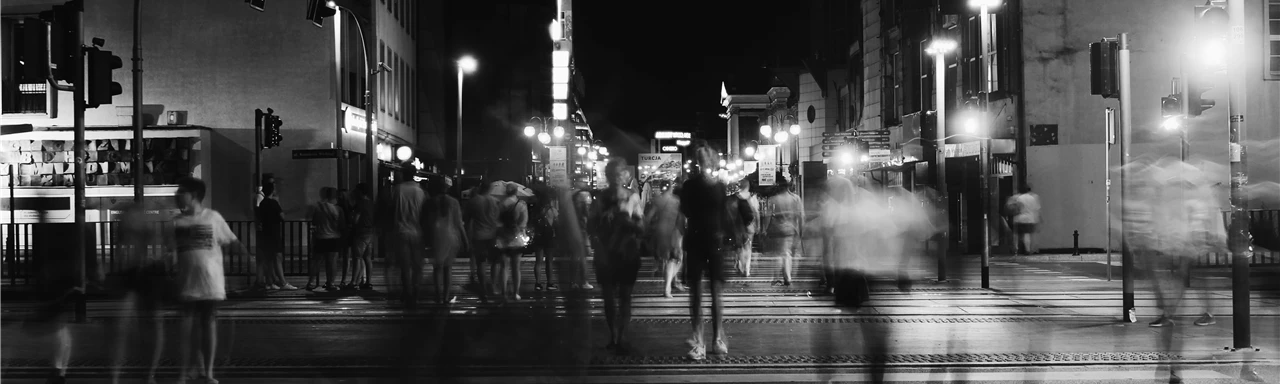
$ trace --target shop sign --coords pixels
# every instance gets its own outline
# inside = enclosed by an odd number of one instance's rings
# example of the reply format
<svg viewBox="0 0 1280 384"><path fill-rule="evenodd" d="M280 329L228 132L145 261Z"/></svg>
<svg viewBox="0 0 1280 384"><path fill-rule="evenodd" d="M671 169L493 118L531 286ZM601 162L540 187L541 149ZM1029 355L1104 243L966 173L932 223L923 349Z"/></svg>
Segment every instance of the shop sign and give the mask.
<svg viewBox="0 0 1280 384"><path fill-rule="evenodd" d="M776 175L778 170L777 155L778 145L759 145L757 149L757 158L760 159L758 163L759 177L758 176L759 185L764 186L771 186L777 184Z"/></svg>
<svg viewBox="0 0 1280 384"><path fill-rule="evenodd" d="M551 186L568 188L570 185L567 164L567 151L565 146L549 146L548 176Z"/></svg>
<svg viewBox="0 0 1280 384"><path fill-rule="evenodd" d="M343 127L349 132L365 134L368 121L365 110L344 103L342 105L344 113ZM375 122L375 132L377 127Z"/></svg>
<svg viewBox="0 0 1280 384"><path fill-rule="evenodd" d="M682 172L683 158L681 154L675 153L648 153L646 154L640 154L638 163L639 181L643 183L656 179L677 180Z"/></svg>
<svg viewBox="0 0 1280 384"><path fill-rule="evenodd" d="M666 139L691 139L693 135L689 132L663 131L655 132L655 139L663 140Z"/></svg>

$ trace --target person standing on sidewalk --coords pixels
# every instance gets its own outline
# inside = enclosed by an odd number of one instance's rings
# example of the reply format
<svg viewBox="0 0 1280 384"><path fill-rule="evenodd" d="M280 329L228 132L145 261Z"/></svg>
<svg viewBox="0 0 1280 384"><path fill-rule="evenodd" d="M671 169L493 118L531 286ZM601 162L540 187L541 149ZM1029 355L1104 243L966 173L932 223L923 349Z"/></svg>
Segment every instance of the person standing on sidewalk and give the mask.
<svg viewBox="0 0 1280 384"><path fill-rule="evenodd" d="M625 355L630 348L625 342L626 330L631 318L632 293L640 269L640 252L644 234L643 208L640 196L625 185L623 170L626 166L626 161L619 157L612 157L606 166L605 174L610 186L603 190L591 209L589 222L595 233L592 238L596 251L594 262L597 278L604 295L604 311L610 330L610 341L606 348Z"/></svg>
<svg viewBox="0 0 1280 384"><path fill-rule="evenodd" d="M774 282L774 285L790 286L792 281L792 272L793 258L798 254L803 236L803 227L805 220L805 215L801 198L789 190L791 185L782 172L778 172L776 177L777 183L763 204L766 208L762 214L763 228L766 239L766 252L779 259L782 266L782 280Z"/></svg>
<svg viewBox="0 0 1280 384"><path fill-rule="evenodd" d="M298 288L288 283L284 275L282 265L283 241L283 212L278 200L274 183L263 184L262 191L266 198L260 202L255 210L257 229L258 274L262 280L258 281L268 289L296 290Z"/></svg>
<svg viewBox="0 0 1280 384"><path fill-rule="evenodd" d="M144 219L144 209L140 204L130 203L124 208L119 227L117 244L124 259L119 288L123 291L126 305L137 315L134 319L125 318L117 322L112 377L113 382L119 382L120 373L126 354L127 339L135 326L140 338L149 338L151 349L147 379L148 383L154 383L164 344L164 324L161 309L164 303L164 296L172 291L165 261L161 252L153 252L149 249L156 241L152 224ZM143 318L152 322L148 326L141 326Z"/></svg>
<svg viewBox="0 0 1280 384"><path fill-rule="evenodd" d="M534 275L535 281L534 290L540 292L544 290L544 286L540 280L540 272L544 271L547 283L545 287L546 291L559 290L552 277L552 268L558 252L556 245L556 223L559 213L559 205L555 195L555 191L544 185L539 185L535 196L537 203L531 217L534 229L534 235L529 246L535 253Z"/></svg>
<svg viewBox="0 0 1280 384"><path fill-rule="evenodd" d="M692 291L690 295L690 308L693 330L692 334L686 342L691 348L687 356L695 360L706 359L706 345L703 338L702 295L702 280L705 274L711 287L714 353L728 354L727 342L723 326L723 303L721 299L721 292L724 280L723 273L724 252L730 252L732 248L727 247L730 235L725 232L730 228L725 201L727 194L725 184L716 179L714 175L718 155L704 142L700 142L695 149L695 173L684 183L681 197L681 211L688 220L688 231L684 244L688 272L686 278Z"/></svg>
<svg viewBox="0 0 1280 384"><path fill-rule="evenodd" d="M370 276L373 266L372 262L376 235L376 226L374 220L375 204L371 197L370 185L361 182L355 188L352 200L352 214L351 221L353 225L351 232L351 246L350 250L354 266L350 287L365 290L371 290Z"/></svg>
<svg viewBox="0 0 1280 384"><path fill-rule="evenodd" d="M332 187L323 187L320 192L320 200L312 206L309 215L313 228L312 256L310 262L310 275L305 289L311 290L322 287L328 291L335 291L339 289L333 285L336 269L337 254L342 250L342 240L345 222L344 215L341 208L336 204L337 190ZM326 273L326 279L324 285L320 286L320 275L321 263Z"/></svg>
<svg viewBox="0 0 1280 384"><path fill-rule="evenodd" d="M1028 186L1022 188L1022 192L1009 198L1014 201L1012 205L1016 207L1016 213L1013 218L1014 228L1018 237L1018 241L1021 246L1023 254L1029 255L1037 253L1037 251L1033 244L1033 236L1040 221L1040 213L1041 207L1038 195L1032 192L1030 187Z"/></svg>
<svg viewBox="0 0 1280 384"><path fill-rule="evenodd" d="M206 383L216 384L213 374L217 342L217 304L226 299L225 276L223 269L224 258L221 249L226 246L232 246L248 256L254 257L237 238L221 215L216 211L204 207L203 202L207 190L204 182L194 178L186 178L179 181L175 198L180 214L173 219L171 238L177 255L179 298L183 308L182 372L184 376L179 382L186 382L185 374L191 367L188 362L193 352L203 357L203 371L198 374Z"/></svg>
<svg viewBox="0 0 1280 384"><path fill-rule="evenodd" d="M525 232L528 226L529 214L527 204L518 197L519 186L514 183L506 183L504 198L500 203L500 226L497 232L496 246L501 255L500 276L496 278L502 300L521 300L520 292L521 282L520 259L525 250L528 238Z"/></svg>
<svg viewBox="0 0 1280 384"><path fill-rule="evenodd" d="M497 283L496 269L500 259L495 246L499 212L499 204L497 199L491 195L491 183L483 182L476 187L472 196L467 202L465 217L467 231L471 244L469 249L473 283L478 279L480 298L485 301L492 290L490 285L486 284L486 274L484 268L485 262L490 263L489 281Z"/></svg>

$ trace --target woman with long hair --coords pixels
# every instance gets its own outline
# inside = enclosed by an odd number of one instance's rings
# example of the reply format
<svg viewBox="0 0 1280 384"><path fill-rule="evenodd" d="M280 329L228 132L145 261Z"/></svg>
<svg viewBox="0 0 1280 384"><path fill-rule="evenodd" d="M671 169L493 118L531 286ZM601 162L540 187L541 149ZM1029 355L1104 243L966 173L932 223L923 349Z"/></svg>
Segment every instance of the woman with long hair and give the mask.
<svg viewBox="0 0 1280 384"><path fill-rule="evenodd" d="M468 243L463 223L460 205L456 199L447 194L450 187L449 178L432 178L428 183L427 217L426 222L430 227L423 229L429 234L432 247L433 270L437 296L437 303L444 304L452 301L451 290L451 266L458 254Z"/></svg>
<svg viewBox="0 0 1280 384"><path fill-rule="evenodd" d="M553 260L557 256L555 224L560 212L559 205L554 190L541 185L535 193L537 204L531 219L534 229L534 235L529 246L535 254L534 274L535 282L535 291L542 291L544 287L540 279L540 272L544 270L547 283L545 287L547 291L558 290L557 286L552 279L552 270Z"/></svg>
<svg viewBox="0 0 1280 384"><path fill-rule="evenodd" d="M500 227L497 232L497 249L502 254L499 272L501 277L497 279L501 297L505 300L522 300L519 294L521 279L519 260L527 245L527 237L525 232L529 221L529 215L526 203L520 200L518 196L519 186L513 183L506 183L505 196L500 203L500 212L499 217Z"/></svg>

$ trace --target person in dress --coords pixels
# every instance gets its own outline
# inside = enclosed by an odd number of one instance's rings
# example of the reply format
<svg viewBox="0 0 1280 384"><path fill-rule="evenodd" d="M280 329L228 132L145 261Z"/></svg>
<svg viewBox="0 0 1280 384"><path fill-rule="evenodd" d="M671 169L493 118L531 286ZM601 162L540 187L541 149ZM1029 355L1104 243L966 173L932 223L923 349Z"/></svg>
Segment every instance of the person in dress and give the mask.
<svg viewBox="0 0 1280 384"><path fill-rule="evenodd" d="M203 203L207 189L204 182L195 178L187 178L179 181L175 199L180 212L173 220L171 237L176 253L179 290L178 298L183 308L183 337L182 360L183 372L188 371L191 353L201 354L203 371L197 375L206 383L217 383L213 376L217 342L217 304L226 299L226 281L223 266L222 248L230 246L247 255L252 256L231 230L224 218L216 211L206 208Z"/></svg>
<svg viewBox="0 0 1280 384"><path fill-rule="evenodd" d="M277 198L275 183L264 184L262 190L266 198L258 203L255 213L258 230L257 235L258 274L264 279L260 281L268 289L296 290L298 288L288 283L284 275L282 264L283 242L283 210Z"/></svg>
<svg viewBox="0 0 1280 384"><path fill-rule="evenodd" d="M457 200L447 194L450 187L450 180L446 178L433 178L428 183L428 192L431 197L426 202L426 209L428 228L423 228L430 236L430 242L432 249L433 270L437 296L437 303L444 304L452 301L451 290L452 286L451 277L451 267L459 252L463 250L468 242L464 228L460 206Z"/></svg>
<svg viewBox="0 0 1280 384"><path fill-rule="evenodd" d="M645 228L649 231L650 241L654 250L654 257L664 273L664 297L673 298L672 292L673 288L684 292L684 288L676 285L675 279L682 266L684 259L683 243L686 218L680 213L680 202L677 191L669 181L659 181L652 184L656 191L662 191L653 199L645 221Z"/></svg>
<svg viewBox="0 0 1280 384"><path fill-rule="evenodd" d="M529 216L527 205L517 196L519 189L518 185L513 183L507 183L505 187L505 194L503 199L500 203L500 226L497 232L496 241L496 246L502 257L499 269L501 278L498 278L500 295L505 300L521 300L519 293L521 281L520 266L519 262L527 244L526 228L528 224Z"/></svg>
<svg viewBox="0 0 1280 384"><path fill-rule="evenodd" d="M358 288L362 290L372 290L370 279L376 234L376 227L374 219L375 205L369 184L361 183L356 186L353 195L352 204L353 208L351 222L353 223L352 234L351 252L354 265L352 279L350 283L353 288Z"/></svg>
<svg viewBox="0 0 1280 384"><path fill-rule="evenodd" d="M607 164L605 173L610 185L600 193L600 197L592 206L589 220L590 226L595 231L592 241L595 246L594 267L603 292L604 309L611 337L607 348L624 355L629 350L624 338L631 317L632 292L639 273L641 244L643 240L643 208L639 194L626 187L623 170L626 166L626 160L615 156Z"/></svg>

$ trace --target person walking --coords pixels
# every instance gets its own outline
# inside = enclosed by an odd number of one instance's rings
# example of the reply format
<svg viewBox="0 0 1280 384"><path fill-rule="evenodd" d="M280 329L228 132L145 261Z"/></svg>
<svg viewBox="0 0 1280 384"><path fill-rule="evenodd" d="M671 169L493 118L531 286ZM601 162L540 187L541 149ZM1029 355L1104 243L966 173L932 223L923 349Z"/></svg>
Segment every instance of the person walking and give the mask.
<svg viewBox="0 0 1280 384"><path fill-rule="evenodd" d="M739 204L740 215L746 224L743 240L738 252L736 267L739 272L748 278L751 274L752 260L754 253L753 248L754 238L761 227L761 201L751 189L751 182L745 178L737 182L738 190L734 195Z"/></svg>
<svg viewBox="0 0 1280 384"><path fill-rule="evenodd" d="M684 260L684 253L682 246L684 238L686 218L680 213L680 201L678 188L673 188L670 181L653 182L652 187L662 192L652 199L652 204L646 217L644 226L649 234L649 240L654 250L654 256L664 274L664 297L671 298L673 288L680 291L684 291L685 287L677 286L675 278L682 268Z"/></svg>
<svg viewBox="0 0 1280 384"><path fill-rule="evenodd" d="M800 252L805 216L802 199L790 191L790 182L784 177L782 172L778 172L776 179L777 183L763 204L765 208L762 216L762 225L766 239L766 252L772 256L778 258L782 267L782 278L774 283L774 285L790 286L792 281L792 269L794 257Z"/></svg>
<svg viewBox="0 0 1280 384"><path fill-rule="evenodd" d="M531 219L533 223L534 233L529 246L535 254L534 275L535 281L534 290L540 292L544 290L544 286L540 279L540 269L545 272L546 285L545 290L550 291L559 290L552 277L553 273L552 268L558 252L556 245L556 224L560 211L558 202L555 196L555 191L546 186L540 186L535 195L537 204Z"/></svg>
<svg viewBox="0 0 1280 384"><path fill-rule="evenodd" d="M1040 211L1041 207L1038 195L1032 192L1030 186L1025 186L1021 193L1011 197L1014 202L1017 214L1013 216L1014 230L1018 237L1018 241L1021 246L1021 252L1026 255L1035 254L1038 250L1034 247L1033 236L1040 221Z"/></svg>
<svg viewBox="0 0 1280 384"><path fill-rule="evenodd" d="M683 245L686 255L687 281L691 289L690 304L693 332L686 342L691 348L688 355L691 359L702 360L706 358L706 345L703 338L704 325L701 308L702 304L702 278L707 277L711 289L714 354L728 354L727 342L723 327L723 303L721 297L723 282L723 252L730 251L731 236L728 232L732 225L725 202L727 194L725 185L714 177L718 154L703 141L695 149L695 173L684 183L680 197L681 211L687 219L688 231Z"/></svg>
<svg viewBox="0 0 1280 384"><path fill-rule="evenodd" d="M336 204L337 190L332 187L323 187L320 192L320 200L312 206L309 215L312 224L314 241L310 263L310 275L305 289L312 290L318 288L323 288L328 291L335 291L339 288L333 285L336 269L337 254L342 250L342 239L345 228L345 218L342 209ZM326 273L326 279L324 285L320 286L320 272L322 265Z"/></svg>
<svg viewBox="0 0 1280 384"><path fill-rule="evenodd" d="M643 240L643 208L639 194L626 187L623 171L627 162L619 157L612 157L606 165L605 174L610 186L600 192L600 196L593 204L588 221L595 234L591 238L596 252L593 260L597 278L603 292L604 309L606 320L610 329L610 341L606 348L625 355L629 350L625 337L631 314L632 293L640 269L640 251Z"/></svg>
<svg viewBox="0 0 1280 384"><path fill-rule="evenodd" d="M112 382L119 382L121 371L126 354L127 340L135 327L139 337L150 338L150 356L147 377L147 383L154 383L164 344L164 325L161 309L164 303L164 296L173 290L168 284L167 266L162 253L153 253L148 249L157 241L152 223L145 220L142 205L130 202L124 209L119 228L117 244L123 257L119 288L124 293L125 303L137 316L132 318L124 318L117 322L112 377ZM149 326L142 326L141 319L153 321Z"/></svg>
<svg viewBox="0 0 1280 384"><path fill-rule="evenodd" d="M503 300L522 300L519 294L521 283L520 258L525 250L528 238L526 232L529 216L527 204L517 196L519 189L518 185L513 183L506 183L504 198L500 203L500 226L497 232L496 246L501 257L499 284L499 292Z"/></svg>
<svg viewBox="0 0 1280 384"><path fill-rule="evenodd" d="M223 247L230 246L249 256L254 257L236 237L223 217L216 211L206 208L203 203L207 189L205 182L195 178L186 178L179 181L175 199L180 212L173 220L171 241L176 252L178 279L178 297L183 309L183 334L181 358L184 375L179 382L186 382L185 374L191 367L189 363L191 354L201 354L203 371L197 374L205 383L214 384L218 382L213 376L217 342L217 305L226 299Z"/></svg>
<svg viewBox="0 0 1280 384"><path fill-rule="evenodd" d="M495 247L499 215L499 201L491 195L492 183L482 182L475 188L472 197L468 200L464 217L468 235L471 242L469 249L473 284L478 280L481 301L487 301L487 297L493 290L491 286L486 284L485 263L490 263L489 281L497 285L497 266L500 262L499 256Z"/></svg>
<svg viewBox="0 0 1280 384"><path fill-rule="evenodd" d="M460 205L456 199L448 195L448 191L451 186L450 180L445 178L431 178L428 184L430 198L426 201L427 213L424 231L429 234L432 247L433 274L437 296L435 301L439 304L451 303L454 299L451 294L451 267L457 256L468 244L464 227Z"/></svg>
<svg viewBox="0 0 1280 384"><path fill-rule="evenodd" d="M402 164L397 176L398 182L391 188L389 200L385 208L389 210L389 218L386 222L389 245L389 265L394 265L399 271L401 288L401 299L409 310L417 307L418 301L418 294L423 272L423 255L425 244L424 232L422 226L422 214L426 199L425 193L414 179L417 173L416 167L408 163Z"/></svg>

